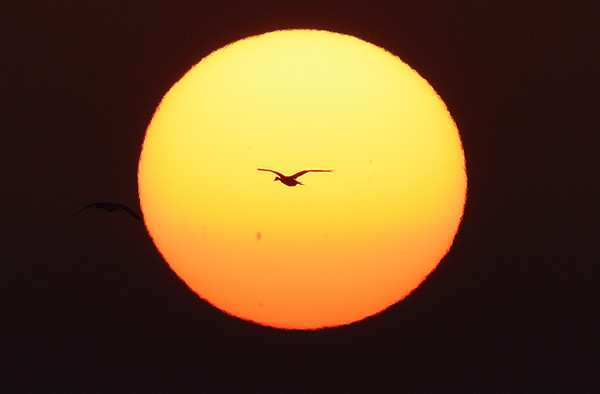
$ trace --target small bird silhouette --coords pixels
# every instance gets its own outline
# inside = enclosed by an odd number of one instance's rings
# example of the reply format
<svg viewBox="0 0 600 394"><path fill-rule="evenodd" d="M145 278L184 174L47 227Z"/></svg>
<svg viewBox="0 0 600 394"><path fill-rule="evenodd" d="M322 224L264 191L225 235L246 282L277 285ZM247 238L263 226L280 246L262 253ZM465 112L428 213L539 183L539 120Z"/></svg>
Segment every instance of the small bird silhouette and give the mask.
<svg viewBox="0 0 600 394"><path fill-rule="evenodd" d="M102 209L108 212L113 212L119 210L125 211L127 213L137 220L143 221L143 219L134 211L130 208L124 205L118 203L106 202L97 202L88 205L72 215L73 217L86 209L91 208L95 208Z"/></svg>
<svg viewBox="0 0 600 394"><path fill-rule="evenodd" d="M261 171L265 171L272 172L278 176L273 181L279 181L287 186L292 187L298 185L304 185L300 182L295 179L309 172L332 172L332 170L304 170L296 173L290 176L286 176L276 171L268 169L264 169L258 168L257 170Z"/></svg>

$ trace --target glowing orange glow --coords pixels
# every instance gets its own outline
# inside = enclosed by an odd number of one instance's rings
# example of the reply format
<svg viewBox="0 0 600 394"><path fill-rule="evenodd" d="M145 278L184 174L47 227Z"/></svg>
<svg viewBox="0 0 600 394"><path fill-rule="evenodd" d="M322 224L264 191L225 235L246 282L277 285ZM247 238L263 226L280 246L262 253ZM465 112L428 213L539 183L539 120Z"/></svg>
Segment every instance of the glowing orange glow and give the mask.
<svg viewBox="0 0 600 394"><path fill-rule="evenodd" d="M307 329L347 324L375 314L402 299L424 280L450 248L462 216L466 193L464 157L458 131L442 100L425 80L398 58L380 48L350 36L321 31L285 30L245 39L214 52L192 68L165 96L148 127L139 166L139 191L145 221L154 242L174 271L201 297L230 314L266 325L284 328ZM275 175L256 168L268 168L289 175L305 169L330 169L334 172L308 173L297 179L305 184L291 187L273 181Z"/></svg>

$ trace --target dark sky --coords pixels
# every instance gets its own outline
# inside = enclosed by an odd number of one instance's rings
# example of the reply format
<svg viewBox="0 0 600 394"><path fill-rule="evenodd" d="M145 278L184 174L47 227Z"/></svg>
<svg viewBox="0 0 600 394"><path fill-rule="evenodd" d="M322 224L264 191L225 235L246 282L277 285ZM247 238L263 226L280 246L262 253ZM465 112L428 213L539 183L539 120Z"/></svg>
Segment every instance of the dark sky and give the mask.
<svg viewBox="0 0 600 394"><path fill-rule="evenodd" d="M0 181L1 345L0 392L590 392L599 391L598 300L598 161L598 60L600 12L594 2L450 1L373 2L279 1L150 2L146 1L4 1L0 1ZM452 249L429 278L411 296L378 315L349 326L312 332L275 330L229 317L196 296L171 272L140 223L123 214L89 210L72 219L73 212L94 201L118 201L139 210L136 171L145 129L162 96L190 67L212 51L244 37L284 28L316 28L351 34L385 48L419 71L444 99L459 128L466 154L469 188L464 219Z"/></svg>

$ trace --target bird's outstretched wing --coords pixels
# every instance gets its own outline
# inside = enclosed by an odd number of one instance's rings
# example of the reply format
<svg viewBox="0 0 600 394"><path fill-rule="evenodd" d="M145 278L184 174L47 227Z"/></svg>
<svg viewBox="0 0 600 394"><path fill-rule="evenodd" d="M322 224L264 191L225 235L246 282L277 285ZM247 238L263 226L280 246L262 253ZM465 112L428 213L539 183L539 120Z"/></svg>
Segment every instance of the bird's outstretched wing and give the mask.
<svg viewBox="0 0 600 394"><path fill-rule="evenodd" d="M143 222L143 219L134 211L130 208L121 204L117 204L120 208L129 214L136 219Z"/></svg>
<svg viewBox="0 0 600 394"><path fill-rule="evenodd" d="M303 170L289 177L294 179L303 175L309 172L332 172L332 170Z"/></svg>
<svg viewBox="0 0 600 394"><path fill-rule="evenodd" d="M78 211L72 215L73 217L77 215L83 211L89 208L96 207L96 205L99 203L92 203L82 208Z"/></svg>
<svg viewBox="0 0 600 394"><path fill-rule="evenodd" d="M265 171L274 173L279 176L281 177L285 177L284 175L278 172L273 170L267 169L258 168L257 170L261 171Z"/></svg>

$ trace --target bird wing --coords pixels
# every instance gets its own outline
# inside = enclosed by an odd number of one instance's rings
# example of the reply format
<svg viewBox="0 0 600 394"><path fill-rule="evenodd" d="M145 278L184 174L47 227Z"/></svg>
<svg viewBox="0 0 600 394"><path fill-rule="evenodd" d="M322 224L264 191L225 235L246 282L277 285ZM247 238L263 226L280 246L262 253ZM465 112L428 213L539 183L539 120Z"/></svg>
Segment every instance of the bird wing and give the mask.
<svg viewBox="0 0 600 394"><path fill-rule="evenodd" d="M121 204L117 204L118 206L129 214L133 217L138 220L143 221L143 219L134 211L130 208L126 206Z"/></svg>
<svg viewBox="0 0 600 394"><path fill-rule="evenodd" d="M81 212L89 208L95 207L97 203L93 203L91 204L90 204L82 208L78 211L72 215L73 217L77 215Z"/></svg>
<svg viewBox="0 0 600 394"><path fill-rule="evenodd" d="M281 177L285 177L284 175L278 172L273 170L267 169L258 168L257 170L262 171L266 171L274 173L279 176Z"/></svg>
<svg viewBox="0 0 600 394"><path fill-rule="evenodd" d="M332 172L332 170L303 170L291 176L291 178L295 178L294 179L303 175L309 172Z"/></svg>

